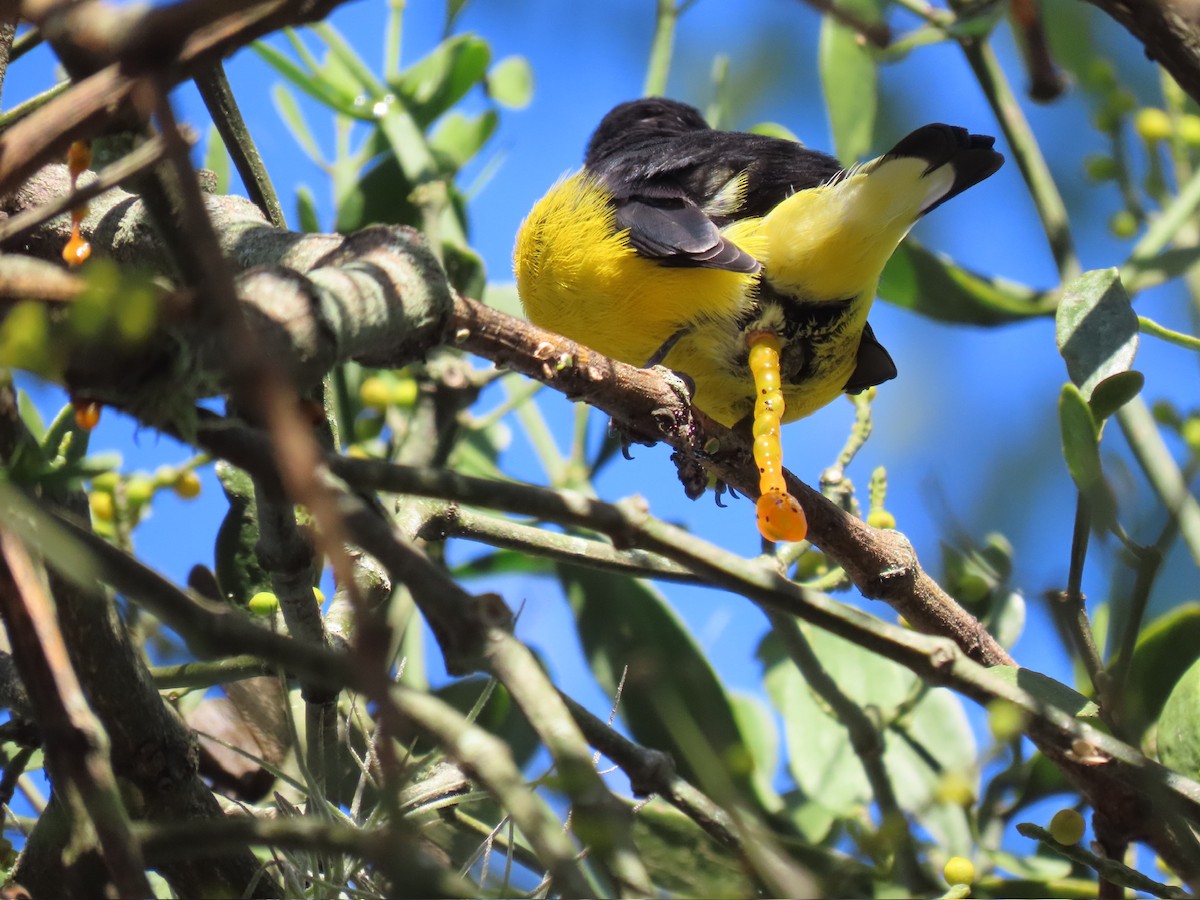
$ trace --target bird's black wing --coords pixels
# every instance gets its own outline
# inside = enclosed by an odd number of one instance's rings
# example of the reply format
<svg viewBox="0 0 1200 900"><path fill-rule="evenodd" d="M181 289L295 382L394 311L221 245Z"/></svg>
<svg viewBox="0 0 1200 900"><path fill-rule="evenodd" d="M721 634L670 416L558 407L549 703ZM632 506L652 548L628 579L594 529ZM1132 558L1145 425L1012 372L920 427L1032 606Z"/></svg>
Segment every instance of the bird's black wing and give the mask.
<svg viewBox="0 0 1200 900"><path fill-rule="evenodd" d="M759 263L755 258L724 238L715 222L682 192L670 192L664 197L660 191L650 191L615 199L615 218L619 228L628 229L630 245L641 255L667 266L715 268L738 272L753 273L758 271Z"/></svg>
<svg viewBox="0 0 1200 900"><path fill-rule="evenodd" d="M600 179L613 198L618 226L629 231L629 242L637 252L664 265L717 268L750 273L758 270L758 261L721 236L720 228L742 218L764 214L792 193L826 182L841 168L834 159L793 142L744 133L716 131L706 127L698 114L687 116L688 107L655 99L622 105L601 123L589 146L584 166Z"/></svg>

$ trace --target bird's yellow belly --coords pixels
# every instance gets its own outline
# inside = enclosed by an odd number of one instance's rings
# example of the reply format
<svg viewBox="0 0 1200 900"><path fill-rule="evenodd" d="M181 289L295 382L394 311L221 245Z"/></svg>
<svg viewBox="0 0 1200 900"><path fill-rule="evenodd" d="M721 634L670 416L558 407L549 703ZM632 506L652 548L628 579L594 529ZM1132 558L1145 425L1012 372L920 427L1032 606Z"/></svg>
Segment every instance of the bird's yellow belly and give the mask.
<svg viewBox="0 0 1200 900"><path fill-rule="evenodd" d="M747 336L753 328L746 330L713 324L699 329L680 340L665 360L665 365L690 377L695 382L694 405L725 426L732 427L754 413L755 388L748 362ZM789 378L785 375L782 385L785 407L782 422L790 422L808 415L831 402L842 393L855 367L859 340L865 315L851 314L835 334L819 336L815 341L799 337L784 342L783 357L804 372Z"/></svg>

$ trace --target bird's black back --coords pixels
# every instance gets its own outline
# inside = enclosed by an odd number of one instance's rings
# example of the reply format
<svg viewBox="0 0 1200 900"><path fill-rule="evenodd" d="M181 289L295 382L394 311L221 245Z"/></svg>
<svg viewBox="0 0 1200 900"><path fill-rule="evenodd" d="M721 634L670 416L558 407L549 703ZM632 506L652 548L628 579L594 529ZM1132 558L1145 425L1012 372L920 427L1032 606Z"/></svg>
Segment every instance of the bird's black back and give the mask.
<svg viewBox="0 0 1200 900"><path fill-rule="evenodd" d="M597 175L618 202L636 198L653 201L680 198L706 209L715 195L740 173L747 172L743 202L735 209L710 210L709 216L719 228L739 218L764 215L793 193L827 182L842 168L836 158L788 140L740 132L717 131L709 127L697 109L665 98L647 98L618 105L603 119L590 140L585 157L585 167Z"/></svg>

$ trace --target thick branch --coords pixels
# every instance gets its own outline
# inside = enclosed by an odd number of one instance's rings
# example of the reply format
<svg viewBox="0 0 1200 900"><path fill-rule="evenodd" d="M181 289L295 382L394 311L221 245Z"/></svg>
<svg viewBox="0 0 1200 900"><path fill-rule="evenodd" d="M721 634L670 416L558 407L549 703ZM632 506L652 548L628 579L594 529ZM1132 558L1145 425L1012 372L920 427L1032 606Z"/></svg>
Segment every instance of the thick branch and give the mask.
<svg viewBox="0 0 1200 900"><path fill-rule="evenodd" d="M1088 0L1126 27L1143 45L1147 57L1161 64L1193 99L1200 103L1200 8L1194 3L1183 0Z"/></svg>

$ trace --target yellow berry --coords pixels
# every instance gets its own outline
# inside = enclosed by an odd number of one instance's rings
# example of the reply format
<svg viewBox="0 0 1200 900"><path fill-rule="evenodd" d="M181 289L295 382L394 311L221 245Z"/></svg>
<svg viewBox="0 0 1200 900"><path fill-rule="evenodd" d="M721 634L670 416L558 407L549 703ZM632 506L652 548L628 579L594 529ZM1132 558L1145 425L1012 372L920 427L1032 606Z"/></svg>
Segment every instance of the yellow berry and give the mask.
<svg viewBox="0 0 1200 900"><path fill-rule="evenodd" d="M92 515L96 520L108 522L113 520L115 509L114 499L111 493L103 491L94 491L88 495L89 504Z"/></svg>
<svg viewBox="0 0 1200 900"><path fill-rule="evenodd" d="M896 525L896 521L894 515L882 508L874 508L869 511L867 518L867 522L871 527L879 529L894 529Z"/></svg>
<svg viewBox="0 0 1200 900"><path fill-rule="evenodd" d="M314 586L313 591L314 597L319 606L325 603L325 597L323 593L319 587Z"/></svg>
<svg viewBox="0 0 1200 900"><path fill-rule="evenodd" d="M264 617L272 615L278 608L279 604L277 596L273 592L267 591L262 591L255 594L248 603L247 607L250 612L255 615Z"/></svg>
<svg viewBox="0 0 1200 900"><path fill-rule="evenodd" d="M387 380L377 375L372 375L363 380L359 389L359 398L365 407L380 410L387 408L392 396L392 390Z"/></svg>
<svg viewBox="0 0 1200 900"><path fill-rule="evenodd" d="M186 470L179 473L172 487L176 494L183 499L193 499L198 496L201 490L201 483L199 477L191 470Z"/></svg>
<svg viewBox="0 0 1200 900"><path fill-rule="evenodd" d="M1173 126L1169 115L1163 110L1153 107L1149 107L1138 110L1134 118L1134 127L1139 136L1148 144L1152 144L1169 139L1173 132Z"/></svg>
<svg viewBox="0 0 1200 900"><path fill-rule="evenodd" d="M93 491L102 491L110 493L115 489L120 480L120 474L114 471L99 473L91 479L91 486Z"/></svg>
<svg viewBox="0 0 1200 900"><path fill-rule="evenodd" d="M1178 129L1180 136L1185 143L1194 146L1200 145L1200 116L1188 113L1184 115L1180 120Z"/></svg>
<svg viewBox="0 0 1200 900"><path fill-rule="evenodd" d="M1059 844L1070 845L1078 843L1084 835L1085 825L1082 815L1076 810L1069 808L1065 808L1058 811L1052 818L1049 829L1051 835Z"/></svg>
<svg viewBox="0 0 1200 900"><path fill-rule="evenodd" d="M997 742L1007 742L1020 735L1026 725L1026 715L1021 708L1007 700L995 700L987 707L989 727Z"/></svg>
<svg viewBox="0 0 1200 900"><path fill-rule="evenodd" d="M958 884L971 884L975 877L975 867L971 861L963 857L956 856L950 858L944 866L943 873L946 882L951 885Z"/></svg>
<svg viewBox="0 0 1200 900"><path fill-rule="evenodd" d="M416 380L410 377L401 377L396 380L390 391L390 403L399 409L407 409L412 407L416 402L419 392L419 386Z"/></svg>
<svg viewBox="0 0 1200 900"><path fill-rule="evenodd" d="M946 772L939 778L934 794L936 800L941 803L967 808L975 800L975 792L973 783L967 776L960 772Z"/></svg>
<svg viewBox="0 0 1200 900"><path fill-rule="evenodd" d="M1194 417L1190 417L1181 425L1181 435L1190 450L1194 453L1200 452L1200 418Z"/></svg>

